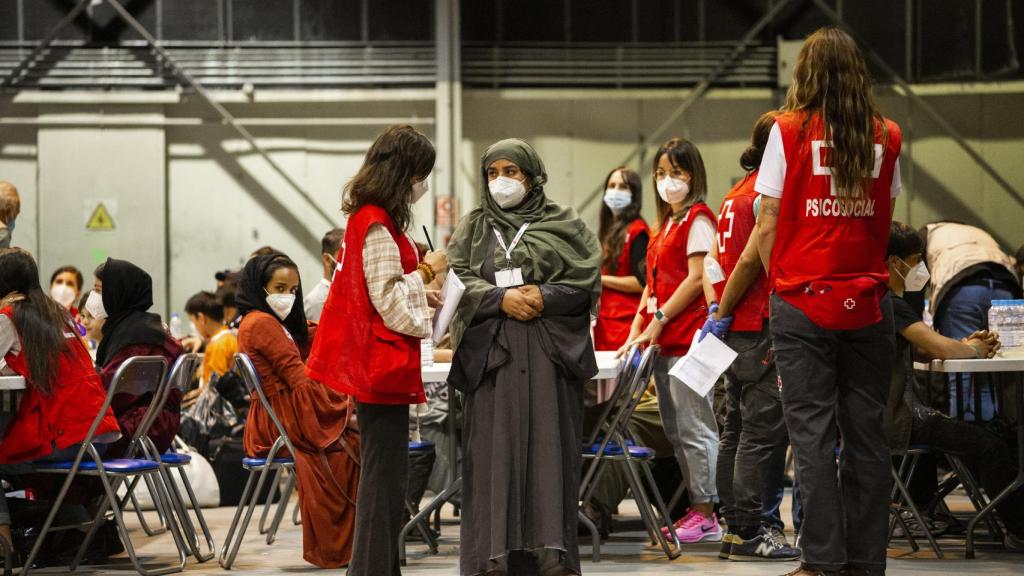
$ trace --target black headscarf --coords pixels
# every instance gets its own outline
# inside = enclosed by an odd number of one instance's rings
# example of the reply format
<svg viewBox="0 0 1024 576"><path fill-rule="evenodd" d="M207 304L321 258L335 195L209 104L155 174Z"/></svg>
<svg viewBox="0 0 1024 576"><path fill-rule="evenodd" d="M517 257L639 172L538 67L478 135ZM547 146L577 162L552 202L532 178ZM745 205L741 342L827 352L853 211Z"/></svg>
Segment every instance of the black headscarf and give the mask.
<svg viewBox="0 0 1024 576"><path fill-rule="evenodd" d="M153 306L152 281L150 275L137 266L127 261L108 258L102 270L102 298L107 317L102 330L103 336L97 351L97 365L104 366L122 349L128 346L141 344L162 345L166 340L167 334L160 316L147 312Z"/></svg>
<svg viewBox="0 0 1024 576"><path fill-rule="evenodd" d="M280 260L287 263L287 267L296 267L293 261L282 253L260 256L255 256L248 261L242 271L236 302L240 318L255 309L269 314L276 319L280 321L278 317L266 302L267 294L263 278L268 267L276 261ZM296 299L291 311L282 323L300 348L308 343L309 338L307 320L304 311L301 282L296 294Z"/></svg>

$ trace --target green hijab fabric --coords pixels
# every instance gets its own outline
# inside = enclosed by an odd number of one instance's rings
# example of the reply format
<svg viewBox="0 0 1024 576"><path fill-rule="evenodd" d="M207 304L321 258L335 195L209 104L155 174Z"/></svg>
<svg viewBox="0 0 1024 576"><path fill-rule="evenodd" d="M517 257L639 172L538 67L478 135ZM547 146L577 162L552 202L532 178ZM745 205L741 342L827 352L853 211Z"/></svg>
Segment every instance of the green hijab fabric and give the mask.
<svg viewBox="0 0 1024 576"><path fill-rule="evenodd" d="M529 284L554 284L574 287L590 293L592 314L596 315L601 289L600 265L602 258L600 243L572 208L564 208L548 200L543 188L547 178L543 162L531 146L520 139L506 139L493 144L481 158L482 193L481 206L463 219L450 241L447 252L449 266L456 272L467 288L450 327L453 347L457 349L466 330L472 322L483 296L495 286L480 277L485 257L494 258L495 270L522 267L524 281ZM525 174L532 189L520 205L506 210L500 208L488 191L487 167L500 158L515 163ZM531 223L518 246L512 251L510 263L506 263L505 252L498 246L488 253L496 229L508 245L524 223Z"/></svg>

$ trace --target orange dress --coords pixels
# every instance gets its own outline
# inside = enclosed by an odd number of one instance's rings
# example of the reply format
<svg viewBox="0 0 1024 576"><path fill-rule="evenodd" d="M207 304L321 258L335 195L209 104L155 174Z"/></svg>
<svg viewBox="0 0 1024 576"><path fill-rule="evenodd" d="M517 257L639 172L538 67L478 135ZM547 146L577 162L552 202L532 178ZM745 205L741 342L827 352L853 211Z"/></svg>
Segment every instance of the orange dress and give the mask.
<svg viewBox="0 0 1024 576"><path fill-rule="evenodd" d="M339 568L347 565L351 559L356 509L355 502L359 477L359 434L347 427L351 406L349 398L307 378L299 349L284 327L275 317L260 311L251 311L243 318L238 337L240 350L250 357L259 375L264 392L297 451L294 455L303 524L303 556L306 561L321 568ZM278 436L276 428L257 397L252 399L244 435L245 452L251 456L265 456Z"/></svg>

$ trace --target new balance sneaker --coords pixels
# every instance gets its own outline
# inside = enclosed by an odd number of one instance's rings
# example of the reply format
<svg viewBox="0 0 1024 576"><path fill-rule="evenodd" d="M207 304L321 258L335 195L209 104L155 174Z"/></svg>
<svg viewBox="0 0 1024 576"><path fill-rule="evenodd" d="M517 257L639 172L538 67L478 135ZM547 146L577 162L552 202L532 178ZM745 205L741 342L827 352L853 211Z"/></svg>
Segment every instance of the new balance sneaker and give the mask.
<svg viewBox="0 0 1024 576"><path fill-rule="evenodd" d="M723 531L713 512L709 517L692 509L677 525L675 529L676 536L681 543L720 542L723 536Z"/></svg>
<svg viewBox="0 0 1024 576"><path fill-rule="evenodd" d="M731 553L733 542L743 542L735 533L726 532L723 537L720 550L718 556L720 559L727 560Z"/></svg>
<svg viewBox="0 0 1024 576"><path fill-rule="evenodd" d="M753 539L734 541L730 554L728 558L733 561L791 561L799 559L802 551L783 542L776 540L768 528L762 527Z"/></svg>

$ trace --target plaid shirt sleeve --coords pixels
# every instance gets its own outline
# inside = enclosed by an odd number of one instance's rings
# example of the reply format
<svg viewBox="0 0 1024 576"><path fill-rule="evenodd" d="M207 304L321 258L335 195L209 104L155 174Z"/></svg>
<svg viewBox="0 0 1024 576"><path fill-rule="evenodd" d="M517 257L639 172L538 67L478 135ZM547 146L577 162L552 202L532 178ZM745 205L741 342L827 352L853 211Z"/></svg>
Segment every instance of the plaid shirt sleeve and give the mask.
<svg viewBox="0 0 1024 576"><path fill-rule="evenodd" d="M430 317L424 284L418 270L404 275L400 258L399 247L384 226L375 223L368 232L363 246L363 267L371 303L382 317L386 327L399 333L420 338L430 337L432 333Z"/></svg>

